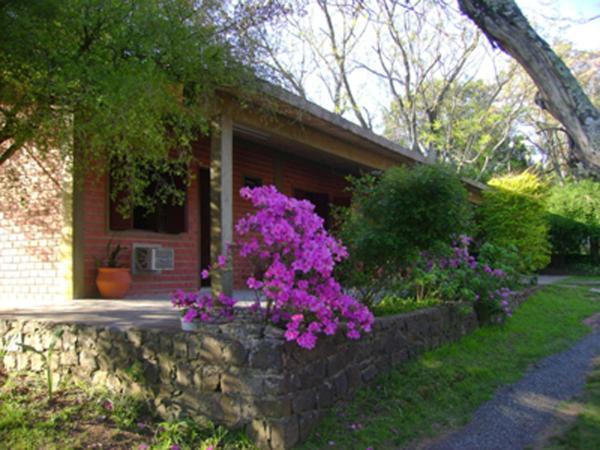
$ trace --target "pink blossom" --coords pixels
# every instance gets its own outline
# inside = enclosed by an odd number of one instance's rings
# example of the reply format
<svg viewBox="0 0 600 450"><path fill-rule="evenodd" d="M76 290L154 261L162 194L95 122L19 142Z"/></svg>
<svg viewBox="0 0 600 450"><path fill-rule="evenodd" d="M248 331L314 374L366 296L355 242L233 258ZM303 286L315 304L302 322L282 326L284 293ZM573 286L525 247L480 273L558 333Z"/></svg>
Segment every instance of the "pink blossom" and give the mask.
<svg viewBox="0 0 600 450"><path fill-rule="evenodd" d="M267 318L276 323L282 322L285 326L285 339L295 341L303 348L311 349L316 346L317 336L321 334L332 335L337 331L340 320L349 325L348 337L354 339L359 338L362 332L369 332L374 319L372 313L355 299L343 294L342 288L333 276L334 266L348 256L347 251L341 243L329 235L323 227L323 219L314 213L314 205L307 201L288 197L280 193L272 185L254 188L241 188L240 195L251 202L257 211L240 219L235 227L238 236L243 238L238 250L241 256L250 260L254 266L254 274L246 280L247 287L260 291L265 299L272 303Z"/></svg>
<svg viewBox="0 0 600 450"><path fill-rule="evenodd" d="M184 322L193 322L195 321L210 322L217 318L222 318L230 320L233 319L236 300L221 294L214 298L212 294L202 294L199 292L185 292L179 289L174 292L171 296L171 302L173 306L181 311L181 317ZM205 269L201 273L201 277L204 279L210 278L210 270L219 270L219 265L214 268ZM228 258L225 257L225 265Z"/></svg>

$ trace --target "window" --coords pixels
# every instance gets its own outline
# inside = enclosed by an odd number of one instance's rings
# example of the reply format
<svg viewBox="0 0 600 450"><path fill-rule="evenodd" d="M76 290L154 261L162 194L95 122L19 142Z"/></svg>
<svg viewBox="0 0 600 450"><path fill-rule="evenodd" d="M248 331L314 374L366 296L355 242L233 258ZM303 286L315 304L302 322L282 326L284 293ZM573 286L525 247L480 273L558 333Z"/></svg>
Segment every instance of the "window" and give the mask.
<svg viewBox="0 0 600 450"><path fill-rule="evenodd" d="M244 176L243 185L245 187L251 187L249 188L259 187L263 185L262 179L258 177Z"/></svg>
<svg viewBox="0 0 600 450"><path fill-rule="evenodd" d="M294 189L294 198L308 200L315 206L314 212L319 216L324 219L324 226L327 230L331 227L330 200L328 193L322 193L306 191L301 189Z"/></svg>
<svg viewBox="0 0 600 450"><path fill-rule="evenodd" d="M177 234L187 231L187 186L186 181L182 176L174 177L176 176L162 177L159 173L155 178L148 186L146 190L146 194L150 198L160 189L161 185L168 182L173 183L175 188L183 191L186 193L184 202L180 204L173 200L157 203L153 209L149 210L144 207L134 207L132 212L128 215L121 214L119 206L127 199L126 193L117 193L114 200L109 196L109 226L110 230L118 231L129 230L140 230L151 231L161 233ZM112 176L109 181L109 188L113 187Z"/></svg>

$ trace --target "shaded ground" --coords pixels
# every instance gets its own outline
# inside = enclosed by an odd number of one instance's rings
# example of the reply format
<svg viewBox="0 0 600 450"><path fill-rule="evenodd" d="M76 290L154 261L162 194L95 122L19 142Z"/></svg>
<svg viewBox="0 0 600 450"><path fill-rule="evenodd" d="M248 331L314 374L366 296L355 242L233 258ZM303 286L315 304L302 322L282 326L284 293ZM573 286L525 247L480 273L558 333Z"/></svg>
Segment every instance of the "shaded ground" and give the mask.
<svg viewBox="0 0 600 450"><path fill-rule="evenodd" d="M48 400L46 388L41 378L17 374L6 375L0 365L0 448L14 450L47 449L132 449L163 450L178 449L185 450L214 448L224 450L251 450L256 449L245 436L206 424L202 426L189 420L163 422L154 415L148 401L140 398L125 397L116 393L93 391L84 386L71 384L63 385L57 389L52 400Z"/></svg>

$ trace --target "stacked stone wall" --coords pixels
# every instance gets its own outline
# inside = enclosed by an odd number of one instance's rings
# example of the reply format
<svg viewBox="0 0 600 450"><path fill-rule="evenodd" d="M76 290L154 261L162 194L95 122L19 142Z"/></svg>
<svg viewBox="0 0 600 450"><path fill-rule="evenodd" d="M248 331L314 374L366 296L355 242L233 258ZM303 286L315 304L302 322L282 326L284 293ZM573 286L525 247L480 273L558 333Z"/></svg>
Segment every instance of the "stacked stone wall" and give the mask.
<svg viewBox="0 0 600 450"><path fill-rule="evenodd" d="M311 351L303 350L295 344L286 342L280 329L245 321L216 325L204 325L201 331L188 333L153 330L123 330L79 324L60 324L48 322L0 319L0 350L4 349L3 364L8 370L43 371L42 361L37 354L21 351L20 342L41 350L47 348L57 328L62 328L63 334L55 349L54 364L59 374L99 386L131 394L144 395L153 401L158 413L165 418L189 416L199 419L209 419L232 428L244 428L261 448L286 449L305 439L324 414L339 402L351 398L358 388L374 379L379 373L444 343L457 340L478 326L472 308L465 306L443 306L443 307L376 319L372 333L357 341L350 341L340 334L330 338L320 338L317 348Z"/></svg>

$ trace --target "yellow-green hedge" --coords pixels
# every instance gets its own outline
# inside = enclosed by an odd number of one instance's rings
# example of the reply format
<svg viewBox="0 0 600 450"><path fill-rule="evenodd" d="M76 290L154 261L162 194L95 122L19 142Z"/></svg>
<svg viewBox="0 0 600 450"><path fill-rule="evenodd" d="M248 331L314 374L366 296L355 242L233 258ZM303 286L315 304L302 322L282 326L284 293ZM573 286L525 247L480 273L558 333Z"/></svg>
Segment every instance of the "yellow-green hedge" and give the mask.
<svg viewBox="0 0 600 450"><path fill-rule="evenodd" d="M520 174L508 175L492 179L489 183L490 189L483 193L484 199L481 209L481 224L486 240L500 246L514 245L519 251L521 258L521 271L528 272L544 268L550 261L550 247L548 234L549 230L545 208L545 199L548 187L534 174L530 172L524 172Z"/></svg>

